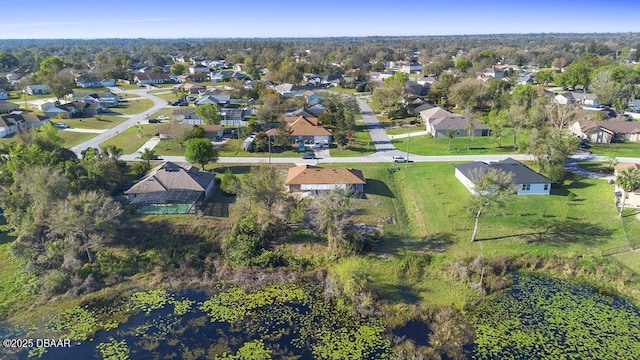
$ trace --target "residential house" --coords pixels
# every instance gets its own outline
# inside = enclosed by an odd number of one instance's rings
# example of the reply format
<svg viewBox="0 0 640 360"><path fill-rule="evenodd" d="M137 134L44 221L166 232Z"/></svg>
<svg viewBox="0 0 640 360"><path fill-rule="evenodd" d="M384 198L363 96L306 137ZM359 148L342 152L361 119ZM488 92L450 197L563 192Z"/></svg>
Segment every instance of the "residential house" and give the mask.
<svg viewBox="0 0 640 360"><path fill-rule="evenodd" d="M205 95L200 97L196 102L196 106L211 104L216 104L220 106L228 105L231 99L230 95L224 94L218 94L216 95Z"/></svg>
<svg viewBox="0 0 640 360"><path fill-rule="evenodd" d="M598 107L600 104L595 93L588 93L584 92L574 91L575 92L571 92L571 94L575 102L588 107Z"/></svg>
<svg viewBox="0 0 640 360"><path fill-rule="evenodd" d="M302 93L308 106L311 106L319 103L322 99L320 95L310 90L308 90Z"/></svg>
<svg viewBox="0 0 640 360"><path fill-rule="evenodd" d="M212 82L217 82L228 81L233 79L242 81L251 80L251 76L235 71L222 70L224 71L214 72L210 73L210 78Z"/></svg>
<svg viewBox="0 0 640 360"><path fill-rule="evenodd" d="M48 94L50 93L46 86L41 84L36 84L34 85L30 85L26 86L23 90L23 92L29 95L35 95Z"/></svg>
<svg viewBox="0 0 640 360"><path fill-rule="evenodd" d="M422 64L416 61L412 61L408 62L405 62L400 65L400 71L404 73L409 74L421 73L423 68Z"/></svg>
<svg viewBox="0 0 640 360"><path fill-rule="evenodd" d="M299 143L328 144L331 142L331 132L323 127L313 123L303 117L299 117L297 120L287 123L286 127L291 134L292 140L296 141ZM277 129L271 129L266 132L269 135L277 135Z"/></svg>
<svg viewBox="0 0 640 360"><path fill-rule="evenodd" d="M105 110L98 102L89 103L81 101L74 101L59 106L60 108L68 111L71 117L77 116L92 117Z"/></svg>
<svg viewBox="0 0 640 360"><path fill-rule="evenodd" d="M73 101L83 102L88 103L92 103L96 102L103 107L116 107L119 102L118 96L108 91L101 93L79 93L73 92L72 97Z"/></svg>
<svg viewBox="0 0 640 360"><path fill-rule="evenodd" d="M423 77L416 80L417 83L424 86L429 86L433 84L433 83L437 81L437 78L432 76L425 76L427 77Z"/></svg>
<svg viewBox="0 0 640 360"><path fill-rule="evenodd" d="M188 70L190 75L199 74L206 74L204 75L210 74L211 70L209 67L202 64L195 64L190 66Z"/></svg>
<svg viewBox="0 0 640 360"><path fill-rule="evenodd" d="M418 83L413 81L406 81L403 90L405 95L413 96L414 97L423 96L427 94L428 89L424 87Z"/></svg>
<svg viewBox="0 0 640 360"><path fill-rule="evenodd" d="M245 70L246 67L245 64L239 63L241 64L234 64L232 68L233 70L237 72L241 72Z"/></svg>
<svg viewBox="0 0 640 360"><path fill-rule="evenodd" d="M534 78L532 75L528 74L527 75L523 75L516 78L515 82L520 85L533 84L534 82Z"/></svg>
<svg viewBox="0 0 640 360"><path fill-rule="evenodd" d="M340 168L323 168L305 164L289 168L285 184L289 193L301 193L303 196L324 194L335 189L340 189L350 191L357 194L363 194L366 181L361 171L356 169Z"/></svg>
<svg viewBox="0 0 640 360"><path fill-rule="evenodd" d="M290 122L292 122L296 120L300 117L304 117L304 118L309 121L313 123L311 124L317 125L318 123L318 119L316 114L308 108L297 108L299 109L285 113L285 121Z"/></svg>
<svg viewBox="0 0 640 360"><path fill-rule="evenodd" d="M554 96L554 102L562 105L571 104L575 102L575 100L572 93L568 92L567 93L563 93L557 94Z"/></svg>
<svg viewBox="0 0 640 360"><path fill-rule="evenodd" d="M275 86L274 89L276 91L281 95L285 97L291 97L300 94L304 92L301 88L295 85L288 83L283 83L285 84L280 84Z"/></svg>
<svg viewBox="0 0 640 360"><path fill-rule="evenodd" d="M206 86L194 83L186 82L187 83L182 83L174 86L173 88L177 90L180 89L184 89L187 93L192 94L199 94L200 91L204 91L206 90Z"/></svg>
<svg viewBox="0 0 640 360"><path fill-rule="evenodd" d="M186 165L182 166L172 162L166 162L151 170L147 175L125 192L128 196L130 204L138 206L138 211L144 213L195 213L197 203L209 197L213 194L215 183L215 175L210 172L203 172L193 166Z"/></svg>
<svg viewBox="0 0 640 360"><path fill-rule="evenodd" d="M15 103L6 101L0 101L0 114L10 113L19 109L19 105Z"/></svg>
<svg viewBox="0 0 640 360"><path fill-rule="evenodd" d="M204 131L204 137L208 139L215 140L220 139L223 135L224 129L222 125L202 125L200 126Z"/></svg>
<svg viewBox="0 0 640 360"><path fill-rule="evenodd" d="M114 79L103 79L101 80L89 78L80 78L76 80L76 85L81 88L94 88L107 87L111 87L115 86L116 80Z"/></svg>
<svg viewBox="0 0 640 360"><path fill-rule="evenodd" d="M58 106L53 106L47 108L43 111L44 115L48 117L58 119L63 119L61 118L67 119L71 117L71 114L69 110Z"/></svg>
<svg viewBox="0 0 640 360"><path fill-rule="evenodd" d="M209 80L209 75L206 73L193 73L195 74L191 74L186 77L185 80L195 82L204 82Z"/></svg>
<svg viewBox="0 0 640 360"><path fill-rule="evenodd" d="M569 127L570 131L581 139L594 143L610 143L615 140L623 141L640 142L640 122L632 121L574 121Z"/></svg>
<svg viewBox="0 0 640 360"><path fill-rule="evenodd" d="M0 115L0 138L19 132L21 132L27 129L38 128L50 121L49 117L24 113L17 111L13 112L8 114Z"/></svg>
<svg viewBox="0 0 640 360"><path fill-rule="evenodd" d="M640 187L630 192L625 194L625 208L640 208ZM614 170L614 176L617 177L618 173L624 170L629 169L636 169L636 171L640 171L640 164L624 163L620 163L615 165ZM622 198L624 191L616 184L614 188L615 200L616 206L620 207L622 202Z"/></svg>
<svg viewBox="0 0 640 360"><path fill-rule="evenodd" d="M0 89L0 100L8 100L9 98L9 93L7 91L3 90Z"/></svg>
<svg viewBox="0 0 640 360"><path fill-rule="evenodd" d="M344 77L340 74L331 74L324 76L321 81L321 84L329 84L337 86L343 78Z"/></svg>
<svg viewBox="0 0 640 360"><path fill-rule="evenodd" d="M171 79L168 74L157 74L139 73L135 73L134 80L138 86L153 85L158 84L162 84L171 82Z"/></svg>
<svg viewBox="0 0 640 360"><path fill-rule="evenodd" d="M468 119L473 127L473 136L490 136L490 128L474 119L470 119L460 114L453 114L439 107L434 107L430 109L421 111L420 115L426 126L426 131L434 137L449 137L449 131L452 131L454 137L467 136Z"/></svg>
<svg viewBox="0 0 640 360"><path fill-rule="evenodd" d="M552 182L548 179L540 174L532 170L523 164L510 158L501 161L488 163L482 162L474 162L455 166L455 176L472 194L476 194L475 187L473 183L474 177L480 176L490 169L494 169L512 174L512 180L515 186L516 195L549 195L550 193Z"/></svg>
<svg viewBox="0 0 640 360"><path fill-rule="evenodd" d="M503 71L494 67L490 68L487 68L481 71L478 75L478 79L486 81L488 80L495 79L503 79L505 76Z"/></svg>

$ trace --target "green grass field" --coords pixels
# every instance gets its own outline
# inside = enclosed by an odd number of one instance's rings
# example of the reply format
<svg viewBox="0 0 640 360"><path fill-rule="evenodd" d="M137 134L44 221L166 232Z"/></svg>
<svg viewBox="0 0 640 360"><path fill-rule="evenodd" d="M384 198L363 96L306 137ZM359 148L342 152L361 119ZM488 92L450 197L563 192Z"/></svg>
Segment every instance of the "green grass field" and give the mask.
<svg viewBox="0 0 640 360"><path fill-rule="evenodd" d="M10 254L10 247L11 243L15 238L7 233L8 228L4 223L4 218L0 218L0 290L0 319L7 317L9 309L15 311L24 308L29 302L31 291L35 290L35 280L25 270L22 262Z"/></svg>
<svg viewBox="0 0 640 360"><path fill-rule="evenodd" d="M499 141L492 137L475 137L471 139L471 143L470 150L467 150L467 145L468 139L465 137L458 137L451 139L451 147L449 151L449 138L434 138L424 135L414 137L397 139L392 140L393 145L402 151L407 151L407 143L409 143L409 153L420 155L461 155L484 154L503 154L514 153L512 139L508 138L503 138L502 147L499 146ZM525 136L521 136L519 140L526 140ZM527 146L521 145L520 148L524 148Z"/></svg>
<svg viewBox="0 0 640 360"><path fill-rule="evenodd" d="M347 148L343 150L338 148L330 148L330 152L331 156L336 157L342 157L359 156L373 154L375 151L375 147L367 130L365 125L356 125L356 132L354 133L354 137Z"/></svg>
<svg viewBox="0 0 640 360"><path fill-rule="evenodd" d="M592 144L590 149L594 154L604 156L610 152L619 157L640 157L640 142L632 142L626 141L621 143L601 144Z"/></svg>
<svg viewBox="0 0 640 360"><path fill-rule="evenodd" d="M218 149L220 157L269 157L269 152L248 152L244 150L242 146L243 140L234 139L230 139L220 148ZM286 151L281 151L274 149L272 149L271 157L300 157L302 153L298 153L298 152L291 149Z"/></svg>
<svg viewBox="0 0 640 360"><path fill-rule="evenodd" d="M421 131L425 131L425 127L421 125L417 125L419 126L403 127L387 129L386 130L387 134L390 135L395 135L411 133L419 132Z"/></svg>
<svg viewBox="0 0 640 360"><path fill-rule="evenodd" d="M111 115L103 114L99 114L99 115L92 117L74 118L57 120L54 122L64 123L70 126L75 128L98 129L108 129L128 119L127 117Z"/></svg>
<svg viewBox="0 0 640 360"><path fill-rule="evenodd" d="M147 99L137 99L133 100L130 100L126 102L122 102L116 107L111 109L112 113L116 115L120 114L121 115L135 115L143 112L149 109L153 106L153 102Z"/></svg>
<svg viewBox="0 0 640 360"><path fill-rule="evenodd" d="M124 154L130 154L136 151L153 136L155 135L163 124L145 124L131 127L106 141L99 146L103 147L107 145L114 145L122 149ZM138 133L138 128L140 129L140 133Z"/></svg>
<svg viewBox="0 0 640 360"><path fill-rule="evenodd" d="M97 134L89 133L83 133L67 131L59 131L58 134L63 140L63 146L69 148L92 138Z"/></svg>

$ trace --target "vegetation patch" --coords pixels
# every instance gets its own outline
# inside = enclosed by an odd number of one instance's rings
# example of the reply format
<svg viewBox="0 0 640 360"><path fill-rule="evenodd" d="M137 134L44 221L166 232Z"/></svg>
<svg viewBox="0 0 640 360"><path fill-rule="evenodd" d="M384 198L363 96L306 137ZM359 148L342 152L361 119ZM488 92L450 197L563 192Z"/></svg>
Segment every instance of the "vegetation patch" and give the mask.
<svg viewBox="0 0 640 360"><path fill-rule="evenodd" d="M571 284L550 278L517 273L514 277L513 287L508 291L482 301L477 307L471 309L470 319L476 330L476 355L478 359L494 359L498 358L529 359L532 355L541 359L576 358L607 359L640 358L640 310L623 299L597 293L594 289L588 286Z"/></svg>

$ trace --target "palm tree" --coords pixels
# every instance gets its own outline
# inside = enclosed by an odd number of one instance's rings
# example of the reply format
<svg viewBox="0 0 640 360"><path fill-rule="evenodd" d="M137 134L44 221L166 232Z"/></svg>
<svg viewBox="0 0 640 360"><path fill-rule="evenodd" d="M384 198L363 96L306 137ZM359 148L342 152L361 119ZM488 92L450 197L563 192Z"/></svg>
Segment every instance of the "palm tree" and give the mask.
<svg viewBox="0 0 640 360"><path fill-rule="evenodd" d="M155 152L151 149L147 148L145 148L141 155L141 159L146 161L147 164L150 165L150 161L153 160L157 159L156 158Z"/></svg>
<svg viewBox="0 0 640 360"><path fill-rule="evenodd" d="M621 188L622 192L622 200L619 213L619 217L621 217L624 209L626 197L627 197L629 193L639 188L640 188L640 170L634 168L630 168L621 171L616 178L616 184Z"/></svg>

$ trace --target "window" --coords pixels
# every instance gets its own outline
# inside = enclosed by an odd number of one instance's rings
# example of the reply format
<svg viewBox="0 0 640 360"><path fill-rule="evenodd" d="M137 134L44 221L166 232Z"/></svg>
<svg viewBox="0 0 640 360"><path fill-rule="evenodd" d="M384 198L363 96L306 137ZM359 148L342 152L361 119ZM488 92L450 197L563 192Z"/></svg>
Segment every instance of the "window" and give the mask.
<svg viewBox="0 0 640 360"><path fill-rule="evenodd" d="M544 184L544 191L547 191L549 188L549 184Z"/></svg>
<svg viewBox="0 0 640 360"><path fill-rule="evenodd" d="M529 191L530 189L530 184L522 184L521 190L524 191Z"/></svg>

